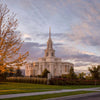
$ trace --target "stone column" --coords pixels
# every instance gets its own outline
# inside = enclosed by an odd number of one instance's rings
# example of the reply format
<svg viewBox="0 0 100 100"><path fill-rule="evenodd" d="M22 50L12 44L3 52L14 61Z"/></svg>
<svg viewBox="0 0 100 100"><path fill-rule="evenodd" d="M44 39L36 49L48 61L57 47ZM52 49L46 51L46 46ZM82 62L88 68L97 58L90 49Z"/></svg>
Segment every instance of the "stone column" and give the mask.
<svg viewBox="0 0 100 100"><path fill-rule="evenodd" d="M54 67L52 63L48 64L50 65L50 68L51 76L54 77Z"/></svg>
<svg viewBox="0 0 100 100"><path fill-rule="evenodd" d="M62 73L62 66L60 62L59 67L59 74L61 77Z"/></svg>
<svg viewBox="0 0 100 100"><path fill-rule="evenodd" d="M45 69L45 63L43 61L43 72Z"/></svg>
<svg viewBox="0 0 100 100"><path fill-rule="evenodd" d="M68 64L68 74L70 71L70 66Z"/></svg>
<svg viewBox="0 0 100 100"><path fill-rule="evenodd" d="M39 66L38 75L41 75L41 66L39 62Z"/></svg>

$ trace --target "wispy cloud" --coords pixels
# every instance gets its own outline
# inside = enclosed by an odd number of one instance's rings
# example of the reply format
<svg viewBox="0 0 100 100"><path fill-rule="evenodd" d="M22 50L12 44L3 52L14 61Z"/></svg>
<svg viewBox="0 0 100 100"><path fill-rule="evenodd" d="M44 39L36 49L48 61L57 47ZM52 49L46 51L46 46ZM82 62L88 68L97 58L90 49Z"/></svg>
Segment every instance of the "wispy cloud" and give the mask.
<svg viewBox="0 0 100 100"><path fill-rule="evenodd" d="M56 50L56 55L63 58L71 61L75 63L75 66L85 66L91 63L100 63L99 59L100 59L100 33L100 0L15 0L9 0L2 1L2 2L7 4L11 11L16 13L19 22L18 31L21 31L23 39L25 40L25 42L23 46L22 51L27 50L30 52L30 58L34 60L34 58L42 57L44 53L44 51L42 51L46 48L46 44L48 37L48 30L50 25L52 29L52 38L54 43L54 47Z"/></svg>

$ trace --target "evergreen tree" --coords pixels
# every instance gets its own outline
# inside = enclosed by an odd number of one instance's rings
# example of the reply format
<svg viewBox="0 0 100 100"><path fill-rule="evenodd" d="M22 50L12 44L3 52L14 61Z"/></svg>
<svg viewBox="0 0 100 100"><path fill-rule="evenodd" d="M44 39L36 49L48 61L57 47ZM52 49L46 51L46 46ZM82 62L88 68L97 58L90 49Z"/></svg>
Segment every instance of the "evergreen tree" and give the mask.
<svg viewBox="0 0 100 100"><path fill-rule="evenodd" d="M47 69L43 69L45 70L42 72L42 77L47 78L48 73L50 73Z"/></svg>
<svg viewBox="0 0 100 100"><path fill-rule="evenodd" d="M13 67L9 67L9 75L10 77L14 76L14 68Z"/></svg>
<svg viewBox="0 0 100 100"><path fill-rule="evenodd" d="M73 66L72 68L71 66L70 71L68 75L68 78L72 79L76 79L77 77L77 76L74 71Z"/></svg>
<svg viewBox="0 0 100 100"><path fill-rule="evenodd" d="M16 77L21 76L22 76L22 70L21 72L20 67L17 67L15 75Z"/></svg>

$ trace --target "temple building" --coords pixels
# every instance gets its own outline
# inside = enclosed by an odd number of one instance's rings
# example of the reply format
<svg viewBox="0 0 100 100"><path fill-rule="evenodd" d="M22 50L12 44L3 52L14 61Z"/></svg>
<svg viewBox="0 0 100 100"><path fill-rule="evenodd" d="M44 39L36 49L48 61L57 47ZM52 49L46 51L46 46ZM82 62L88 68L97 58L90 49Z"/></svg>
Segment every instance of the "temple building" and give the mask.
<svg viewBox="0 0 100 100"><path fill-rule="evenodd" d="M52 77L57 76L61 76L63 74L68 74L70 70L71 67L75 67L74 66L72 63L68 62L64 62L60 59L62 58L57 58L55 55L55 50L53 48L53 44L51 36L51 28L49 28L49 38L47 42L47 48L45 49L45 53L44 57L40 58L39 58L37 62L29 63L26 64L25 69L25 76L34 76L41 75L44 70L45 69L46 69L50 72Z"/></svg>

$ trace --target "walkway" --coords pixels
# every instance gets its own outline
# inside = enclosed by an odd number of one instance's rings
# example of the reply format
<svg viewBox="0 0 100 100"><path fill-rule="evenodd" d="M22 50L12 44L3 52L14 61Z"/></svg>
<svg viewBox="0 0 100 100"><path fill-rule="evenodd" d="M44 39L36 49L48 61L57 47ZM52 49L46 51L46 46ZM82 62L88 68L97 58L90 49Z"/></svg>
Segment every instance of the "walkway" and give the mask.
<svg viewBox="0 0 100 100"><path fill-rule="evenodd" d="M68 96L59 97L47 99L44 100L100 100L100 92L96 92L98 93L91 93L81 94Z"/></svg>
<svg viewBox="0 0 100 100"><path fill-rule="evenodd" d="M0 99L11 98L17 97L28 96L32 96L39 95L52 94L57 93L68 92L81 91L100 91L100 87L98 88L92 88L78 89L66 89L55 91L49 91L43 92L39 92L25 93L14 94L0 95Z"/></svg>

